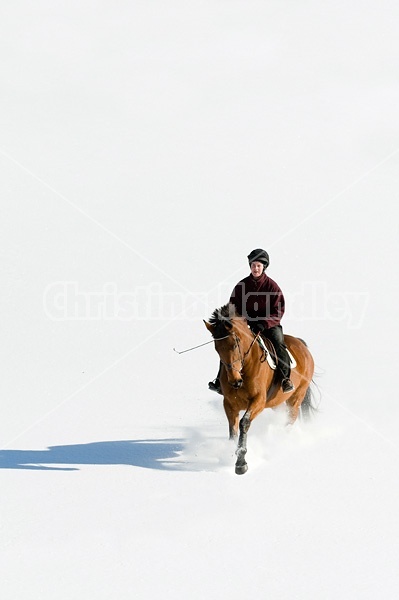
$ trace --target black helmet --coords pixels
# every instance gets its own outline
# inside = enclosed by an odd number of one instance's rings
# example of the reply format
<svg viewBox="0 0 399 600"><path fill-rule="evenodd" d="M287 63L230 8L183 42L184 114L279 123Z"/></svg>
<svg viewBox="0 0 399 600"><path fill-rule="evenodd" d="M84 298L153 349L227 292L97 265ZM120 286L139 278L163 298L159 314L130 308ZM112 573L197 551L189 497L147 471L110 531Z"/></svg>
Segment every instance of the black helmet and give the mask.
<svg viewBox="0 0 399 600"><path fill-rule="evenodd" d="M265 250L261 249L256 249L252 251L251 251L248 257L249 264L256 261L261 263L267 268L269 264L269 256L267 252Z"/></svg>

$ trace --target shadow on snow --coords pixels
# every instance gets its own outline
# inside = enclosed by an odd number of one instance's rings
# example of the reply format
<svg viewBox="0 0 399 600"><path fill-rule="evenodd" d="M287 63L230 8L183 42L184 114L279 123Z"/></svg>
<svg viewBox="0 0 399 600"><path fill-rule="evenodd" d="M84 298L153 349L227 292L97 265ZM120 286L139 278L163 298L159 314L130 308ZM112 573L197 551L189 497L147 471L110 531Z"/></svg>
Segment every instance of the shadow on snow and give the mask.
<svg viewBox="0 0 399 600"><path fill-rule="evenodd" d="M0 451L0 469L9 469L52 470L65 471L73 471L80 470L75 466L59 466L63 465L125 465L160 470L190 470L187 464L182 464L177 460L185 446L185 439L157 439L153 440L107 441L73 445L57 446L50 447L45 450L10 450L6 449Z"/></svg>

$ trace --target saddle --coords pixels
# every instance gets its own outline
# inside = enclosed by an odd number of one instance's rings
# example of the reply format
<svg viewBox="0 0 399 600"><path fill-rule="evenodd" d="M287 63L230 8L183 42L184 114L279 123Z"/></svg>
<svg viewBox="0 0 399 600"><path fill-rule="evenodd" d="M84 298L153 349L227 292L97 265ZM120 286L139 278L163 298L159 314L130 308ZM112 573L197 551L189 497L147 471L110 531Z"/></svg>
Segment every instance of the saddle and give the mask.
<svg viewBox="0 0 399 600"><path fill-rule="evenodd" d="M274 370L277 368L278 360L274 345L273 344L270 339L259 336L257 340L259 345L263 351L264 355L262 362L267 361L271 369ZM286 346L286 348L290 361L290 368L293 369L297 366L296 360L288 349Z"/></svg>

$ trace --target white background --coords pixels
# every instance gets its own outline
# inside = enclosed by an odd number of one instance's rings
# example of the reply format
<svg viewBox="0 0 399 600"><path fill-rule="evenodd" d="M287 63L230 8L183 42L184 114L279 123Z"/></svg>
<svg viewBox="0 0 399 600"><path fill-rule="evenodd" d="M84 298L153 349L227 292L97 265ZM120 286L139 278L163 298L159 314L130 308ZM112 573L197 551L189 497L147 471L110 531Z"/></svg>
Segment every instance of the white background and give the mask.
<svg viewBox="0 0 399 600"><path fill-rule="evenodd" d="M393 1L164 1L2 1L0 22L1 80L1 278L2 360L0 437L2 470L0 592L3 600L164 598L341 599L397 598L398 584L398 507L397 368L399 95L397 26L399 10ZM322 398L319 413L310 427L299 421L288 436L280 412L265 411L253 424L248 443L249 472L242 478L234 475L234 454L220 398L207 390L207 382L216 375L217 357L211 345L180 356L172 352L210 340L201 320L227 301L231 288L249 272L245 256L255 247L266 247L272 259L268 274L280 284L286 297L285 332L305 338L314 354ZM123 294L133 312L121 310ZM92 302L107 301L98 313Z"/></svg>

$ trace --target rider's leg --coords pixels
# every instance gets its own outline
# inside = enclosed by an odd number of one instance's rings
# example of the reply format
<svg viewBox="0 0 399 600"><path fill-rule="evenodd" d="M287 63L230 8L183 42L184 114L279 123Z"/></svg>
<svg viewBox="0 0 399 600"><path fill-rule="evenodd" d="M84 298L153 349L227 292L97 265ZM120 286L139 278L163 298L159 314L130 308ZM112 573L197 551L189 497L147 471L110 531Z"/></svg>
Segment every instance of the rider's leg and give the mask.
<svg viewBox="0 0 399 600"><path fill-rule="evenodd" d="M294 387L290 378L290 361L284 341L283 331L281 325L279 325L263 331L263 335L272 341L275 348L278 360L278 368L282 377L282 388L284 392L290 392L294 390Z"/></svg>

